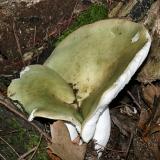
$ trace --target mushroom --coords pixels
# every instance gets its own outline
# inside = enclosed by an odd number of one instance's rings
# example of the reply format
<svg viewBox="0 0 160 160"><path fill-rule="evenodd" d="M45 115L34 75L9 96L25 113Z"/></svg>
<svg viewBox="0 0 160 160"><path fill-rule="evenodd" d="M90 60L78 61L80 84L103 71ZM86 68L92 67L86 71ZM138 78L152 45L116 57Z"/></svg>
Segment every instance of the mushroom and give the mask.
<svg viewBox="0 0 160 160"><path fill-rule="evenodd" d="M8 89L8 96L13 99L19 101L30 115L28 120L31 120L35 117L43 117L53 119L59 119L64 120L68 128L72 141L76 136L79 133L83 141L87 143L93 138L96 142L95 149L103 149L107 143L110 135L111 124L109 110L108 106L110 103L124 87L129 81L134 74L145 59L149 51L151 40L149 33L142 24L138 24L127 20L119 19L111 19L107 20L104 20L83 26L69 35L58 45L50 56L43 65L32 65L27 67L22 73L19 79L13 80Z"/></svg>

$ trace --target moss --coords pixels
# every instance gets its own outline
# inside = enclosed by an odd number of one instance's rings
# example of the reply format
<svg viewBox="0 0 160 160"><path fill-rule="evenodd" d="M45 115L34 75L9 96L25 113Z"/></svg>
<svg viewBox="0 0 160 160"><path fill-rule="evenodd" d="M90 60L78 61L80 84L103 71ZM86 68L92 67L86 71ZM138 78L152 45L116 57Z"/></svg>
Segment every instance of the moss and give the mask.
<svg viewBox="0 0 160 160"><path fill-rule="evenodd" d="M48 160L48 156L46 152L46 147L43 141L42 141L38 149L34 158L36 160ZM27 150L31 149L36 146L37 146L40 140L40 136L37 135L33 133L30 133L29 136L29 140L27 144L26 143L26 148Z"/></svg>
<svg viewBox="0 0 160 160"><path fill-rule="evenodd" d="M64 31L60 37L58 37L56 44L56 45L68 35L72 32L79 28L80 27L84 25L92 23L100 20L105 19L107 18L108 12L106 6L101 4L102 5L96 4L92 4L88 9L80 14L71 25L68 29Z"/></svg>
<svg viewBox="0 0 160 160"><path fill-rule="evenodd" d="M40 136L29 124L22 120L16 117L12 114L0 107L0 121L1 135L6 142L12 146L19 155L23 155L26 152L30 150L34 147L37 146L40 140ZM0 150L2 155L7 159L13 160L17 159L17 156L8 145L1 140L0 141ZM48 158L46 150L46 145L44 140L42 139L41 143L33 159L34 160L48 160Z"/></svg>

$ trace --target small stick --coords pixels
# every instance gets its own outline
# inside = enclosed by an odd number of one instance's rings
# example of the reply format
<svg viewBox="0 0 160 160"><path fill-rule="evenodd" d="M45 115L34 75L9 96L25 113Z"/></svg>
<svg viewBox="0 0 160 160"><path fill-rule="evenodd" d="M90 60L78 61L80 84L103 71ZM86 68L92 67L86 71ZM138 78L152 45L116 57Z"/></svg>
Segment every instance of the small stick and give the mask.
<svg viewBox="0 0 160 160"><path fill-rule="evenodd" d="M12 151L19 157L20 157L20 156L10 144L5 140L1 137L0 138L3 142L9 146L9 149L10 147Z"/></svg>
<svg viewBox="0 0 160 160"><path fill-rule="evenodd" d="M7 136L5 135L8 134L6 135L15 133L19 132L19 130L7 131L7 132L4 130L5 131L1 130L0 131L1 133L2 131L2 135L4 131L5 133L6 134L1 136L3 137Z"/></svg>
<svg viewBox="0 0 160 160"><path fill-rule="evenodd" d="M13 22L13 28L12 26L13 30L13 31L16 42L18 50L18 51L20 54L23 64L25 65L24 60L23 62L23 57L20 44L19 39L16 33L15 24L15 22Z"/></svg>
<svg viewBox="0 0 160 160"><path fill-rule="evenodd" d="M74 12L79 2L78 0L77 0L73 9L71 16L70 15L69 21L67 25L67 29L71 23L71 22L73 18Z"/></svg>
<svg viewBox="0 0 160 160"><path fill-rule="evenodd" d="M125 160L129 159L128 158L128 154L132 143L134 134L132 132L131 134L128 146L126 152Z"/></svg>
<svg viewBox="0 0 160 160"><path fill-rule="evenodd" d="M4 160L8 160L3 156L0 152L0 157Z"/></svg>
<svg viewBox="0 0 160 160"><path fill-rule="evenodd" d="M138 99L138 104L141 104L141 101L139 89L137 89Z"/></svg>
<svg viewBox="0 0 160 160"><path fill-rule="evenodd" d="M104 151L106 149L110 151L122 153L125 153L127 151L113 149L108 147L105 147L97 143L94 144L98 145L97 144L103 148L104 148Z"/></svg>
<svg viewBox="0 0 160 160"><path fill-rule="evenodd" d="M141 110L141 106L140 105L135 98L130 91L127 91L127 92L132 99L133 101L139 109L140 110Z"/></svg>
<svg viewBox="0 0 160 160"><path fill-rule="evenodd" d="M37 29L35 25L34 29L33 42L33 47L35 47L36 37Z"/></svg>
<svg viewBox="0 0 160 160"><path fill-rule="evenodd" d="M110 148L107 147L106 149L113 152L123 153L127 152L122 150L117 150Z"/></svg>
<svg viewBox="0 0 160 160"><path fill-rule="evenodd" d="M37 146L36 146L30 150L22 155L20 156L18 160L22 160L26 157L28 156L37 149Z"/></svg>
<svg viewBox="0 0 160 160"><path fill-rule="evenodd" d="M32 160L36 153L41 143L42 137L42 133L38 144L36 147L36 148L33 153L30 159L28 160Z"/></svg>

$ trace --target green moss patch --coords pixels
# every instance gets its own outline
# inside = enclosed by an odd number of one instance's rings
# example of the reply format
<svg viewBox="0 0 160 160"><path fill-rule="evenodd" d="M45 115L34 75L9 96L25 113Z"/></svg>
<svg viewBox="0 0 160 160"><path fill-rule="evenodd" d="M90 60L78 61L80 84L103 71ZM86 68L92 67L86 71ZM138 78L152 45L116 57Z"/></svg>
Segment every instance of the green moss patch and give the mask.
<svg viewBox="0 0 160 160"><path fill-rule="evenodd" d="M18 157L14 151L10 148L12 147L20 156L29 151L38 145L40 141L40 135L26 122L21 119L18 118L11 113L4 109L0 105L0 137L4 139L9 145L7 145L1 138L0 141L0 153L8 160L14 160L18 159ZM37 151L35 155L34 156L33 160L47 160L49 159L46 151L46 145L44 140L42 139ZM26 158L29 158L34 153L32 153Z"/></svg>
<svg viewBox="0 0 160 160"><path fill-rule="evenodd" d="M60 37L58 37L56 44L56 45L68 35L72 32L79 28L80 27L84 25L88 24L104 19L106 19L108 15L108 11L106 6L105 5L93 4L88 8L88 9L80 14L71 25L68 29L64 31Z"/></svg>

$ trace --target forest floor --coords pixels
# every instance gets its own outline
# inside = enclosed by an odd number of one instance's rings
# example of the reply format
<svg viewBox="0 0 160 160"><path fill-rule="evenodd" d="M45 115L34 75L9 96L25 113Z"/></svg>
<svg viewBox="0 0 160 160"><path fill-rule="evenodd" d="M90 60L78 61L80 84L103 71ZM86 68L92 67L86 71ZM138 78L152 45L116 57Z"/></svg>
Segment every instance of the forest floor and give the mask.
<svg viewBox="0 0 160 160"><path fill-rule="evenodd" d="M23 113L15 108L12 110L10 102L6 100L6 92L11 80L19 77L19 72L26 66L30 64L42 64L61 40L65 38L69 34L81 26L87 24L103 19L107 19L110 12L115 6L121 2L120 0L109 1L92 1L86 0L83 2L71 0L43 0L38 3L29 6L24 2L18 3L0 4L0 159L5 160L26 159L44 160L51 159L56 160L56 157L51 154L47 147L46 137L42 133L49 135L49 125L51 121L40 119L34 120L32 124L26 120L26 113ZM101 160L136 160L158 160L160 156L160 87L159 78L155 79L153 83L144 83L137 81L138 72L127 86L123 90L115 100L111 103L110 108L112 123L111 137L100 159ZM97 159L96 151L94 149L94 142L90 142L87 146L86 159L92 160ZM149 9L151 6L152 3L147 3ZM9 107L3 107L8 105Z"/></svg>

